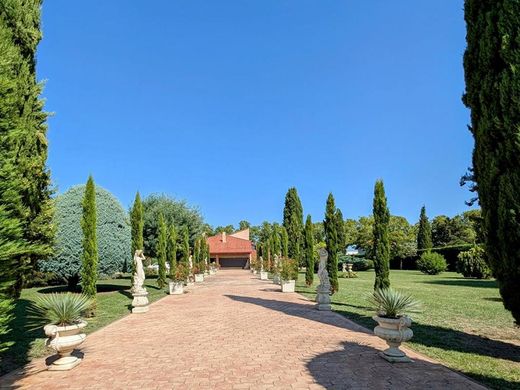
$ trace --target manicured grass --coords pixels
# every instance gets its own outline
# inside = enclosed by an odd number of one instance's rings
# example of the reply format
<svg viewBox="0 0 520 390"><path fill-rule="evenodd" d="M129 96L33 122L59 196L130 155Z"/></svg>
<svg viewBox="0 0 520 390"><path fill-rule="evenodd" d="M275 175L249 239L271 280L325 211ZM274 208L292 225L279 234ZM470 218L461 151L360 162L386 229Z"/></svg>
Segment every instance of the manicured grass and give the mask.
<svg viewBox="0 0 520 390"><path fill-rule="evenodd" d="M45 347L45 338L42 328L45 322L39 323L33 330L33 325L29 324L27 316L27 309L30 303L38 294L45 293L66 291L65 285L56 287L44 287L24 289L20 299L16 302L15 317L12 324L13 331L9 334L8 339L15 342L9 349L0 354L0 375L22 366L33 358L49 355L53 353ZM98 292L97 297L97 311L95 317L87 319L86 334L90 333L130 313L132 297L129 291L131 280L127 279L111 279L99 281L97 285ZM149 293L149 302L155 301L166 295L166 290L157 288L155 279L146 279L145 285Z"/></svg>
<svg viewBox="0 0 520 390"><path fill-rule="evenodd" d="M520 329L514 326L512 315L503 307L495 280L484 280L464 279L460 274L447 272L435 276L425 275L417 271L405 271L391 270L390 277L392 287L410 294L422 302L423 312L412 315L414 336L407 346L477 380L485 385L498 389L520 389ZM367 298L373 290L374 276L373 271L357 272L359 277L351 279L340 279L338 292L332 297L333 309L352 320L370 329L377 325L372 319L373 311L368 305ZM316 286L320 280L315 276L314 286L310 288L305 287L305 275L300 272L297 291L314 300Z"/></svg>

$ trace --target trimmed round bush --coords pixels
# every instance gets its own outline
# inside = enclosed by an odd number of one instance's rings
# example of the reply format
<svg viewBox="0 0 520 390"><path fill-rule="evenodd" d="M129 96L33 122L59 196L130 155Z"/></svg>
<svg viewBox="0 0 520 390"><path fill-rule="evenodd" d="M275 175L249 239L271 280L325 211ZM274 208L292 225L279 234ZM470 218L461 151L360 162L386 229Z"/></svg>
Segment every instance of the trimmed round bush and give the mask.
<svg viewBox="0 0 520 390"><path fill-rule="evenodd" d="M417 263L417 268L422 272L426 274L433 275L439 274L447 269L447 264L445 258L440 254L433 252L424 252L421 256Z"/></svg>
<svg viewBox="0 0 520 390"><path fill-rule="evenodd" d="M490 278L491 276L491 271L485 260L485 251L481 246L476 246L466 251L464 251L458 254L457 268L457 272L461 273L465 277L469 277L481 279Z"/></svg>
<svg viewBox="0 0 520 390"><path fill-rule="evenodd" d="M82 215L82 202L85 190L85 185L77 185L55 198L55 212L54 221L57 230L56 234L55 253L54 257L39 262L39 269L43 272L51 272L68 280L70 287L78 283L80 273L83 235L80 223ZM108 191L96 185L97 235L99 253L98 270L99 275L111 275L124 269L131 259L131 232L127 213L117 199Z"/></svg>
<svg viewBox="0 0 520 390"><path fill-rule="evenodd" d="M352 261L353 267L351 268L355 271L366 271L374 268L374 264L373 260L361 258L357 258Z"/></svg>

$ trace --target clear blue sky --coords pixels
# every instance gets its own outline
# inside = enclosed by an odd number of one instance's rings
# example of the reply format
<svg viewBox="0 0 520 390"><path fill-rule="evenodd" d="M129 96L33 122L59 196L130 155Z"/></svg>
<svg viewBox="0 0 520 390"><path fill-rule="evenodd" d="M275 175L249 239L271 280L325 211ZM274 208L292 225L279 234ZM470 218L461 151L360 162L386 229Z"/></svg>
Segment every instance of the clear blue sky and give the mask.
<svg viewBox="0 0 520 390"><path fill-rule="evenodd" d="M373 186L377 178L384 179L391 212L416 222L421 205L426 204L429 216L440 214L454 215L467 209L464 203L471 195L457 183L471 161L472 139L466 127L470 116L460 100L464 90L462 60L466 40L461 0L416 1L356 0L315 1L295 0L176 1L158 0L151 2L114 0L81 2L46 0L43 7L43 39L38 52L38 78L48 80L44 93L48 110L56 113L49 121L50 154L49 164L59 192L84 181L91 172L97 183L114 193L126 208L131 202L137 189L144 195L154 192L164 192L198 205L210 225L237 224L242 218L257 224L264 220L281 220L285 190L296 185L306 213L321 221L328 192L332 191L346 218L371 214Z"/></svg>

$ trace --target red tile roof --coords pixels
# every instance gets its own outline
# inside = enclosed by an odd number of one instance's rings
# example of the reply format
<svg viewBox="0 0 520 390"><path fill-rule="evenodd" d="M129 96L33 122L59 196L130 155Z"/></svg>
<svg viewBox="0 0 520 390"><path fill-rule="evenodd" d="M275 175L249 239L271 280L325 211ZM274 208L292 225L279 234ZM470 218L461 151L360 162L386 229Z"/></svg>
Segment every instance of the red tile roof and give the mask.
<svg viewBox="0 0 520 390"><path fill-rule="evenodd" d="M249 240L242 239L228 235L225 236L225 243L223 234L218 234L218 235L206 238L210 248L210 254L249 254L254 252L254 250L251 241Z"/></svg>

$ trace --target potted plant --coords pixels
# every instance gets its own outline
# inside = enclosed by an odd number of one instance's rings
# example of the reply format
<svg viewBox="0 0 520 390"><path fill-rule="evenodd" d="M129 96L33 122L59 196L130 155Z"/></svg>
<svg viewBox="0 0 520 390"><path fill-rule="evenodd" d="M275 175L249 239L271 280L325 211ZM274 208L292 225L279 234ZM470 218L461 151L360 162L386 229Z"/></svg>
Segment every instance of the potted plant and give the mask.
<svg viewBox="0 0 520 390"><path fill-rule="evenodd" d="M377 314L373 318L379 325L374 329L374 333L388 344L389 348L379 354L389 362L409 362L411 361L403 351L399 349L401 343L409 340L413 337L413 332L410 328L412 321L405 313L418 312L420 309L419 303L410 296L389 288L375 290L371 298L371 302L375 309Z"/></svg>
<svg viewBox="0 0 520 390"><path fill-rule="evenodd" d="M215 262L211 262L213 263L210 263L209 271L210 275L212 275L216 274L216 273L218 269L218 264Z"/></svg>
<svg viewBox="0 0 520 390"><path fill-rule="evenodd" d="M298 276L298 266L296 261L292 259L282 259L281 264L280 272L281 284L282 292L295 292L295 281Z"/></svg>
<svg viewBox="0 0 520 390"><path fill-rule="evenodd" d="M189 270L184 264L180 263L174 269L173 273L170 273L169 292L172 295L180 295L184 293L184 284L189 274Z"/></svg>
<svg viewBox="0 0 520 390"><path fill-rule="evenodd" d="M204 280L204 272L200 265L201 264L195 264L193 267L194 278L195 282L203 282Z"/></svg>
<svg viewBox="0 0 520 390"><path fill-rule="evenodd" d="M265 268L266 264L266 260L265 262L262 257L260 257L259 262L260 269L259 270L260 276L260 280L268 280L268 273L266 269Z"/></svg>
<svg viewBox="0 0 520 390"><path fill-rule="evenodd" d="M32 307L31 310L33 317L45 319L51 322L43 328L47 337L46 346L51 348L57 352L58 358L47 369L56 371L70 370L80 364L82 359L75 356L71 356L72 351L86 340L86 335L83 330L87 324L82 318L85 312L91 309L93 304L93 300L84 294L60 293L53 293L39 296Z"/></svg>

